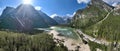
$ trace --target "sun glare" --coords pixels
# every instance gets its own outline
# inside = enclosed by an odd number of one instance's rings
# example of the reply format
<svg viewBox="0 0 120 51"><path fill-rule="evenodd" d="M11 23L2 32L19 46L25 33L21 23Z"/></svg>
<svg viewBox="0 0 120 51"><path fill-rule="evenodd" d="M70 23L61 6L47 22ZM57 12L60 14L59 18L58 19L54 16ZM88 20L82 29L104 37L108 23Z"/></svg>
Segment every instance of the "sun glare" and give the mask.
<svg viewBox="0 0 120 51"><path fill-rule="evenodd" d="M23 0L23 4L32 4L32 0Z"/></svg>
<svg viewBox="0 0 120 51"><path fill-rule="evenodd" d="M40 6L36 6L35 9L37 10L41 10L41 7Z"/></svg>

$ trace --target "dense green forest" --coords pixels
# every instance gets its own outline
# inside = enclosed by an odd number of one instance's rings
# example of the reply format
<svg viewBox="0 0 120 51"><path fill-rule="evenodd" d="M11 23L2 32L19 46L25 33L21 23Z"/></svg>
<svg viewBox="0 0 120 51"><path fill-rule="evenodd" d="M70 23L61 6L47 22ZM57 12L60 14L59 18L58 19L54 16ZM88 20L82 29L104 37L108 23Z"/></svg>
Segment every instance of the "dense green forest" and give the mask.
<svg viewBox="0 0 120 51"><path fill-rule="evenodd" d="M113 42L107 46L105 45L100 44L93 42L89 41L89 43L88 43L90 47L90 50L93 51L97 51L97 49L99 49L103 51L120 51L120 47L119 49L120 46L114 45L114 42Z"/></svg>
<svg viewBox="0 0 120 51"><path fill-rule="evenodd" d="M17 33L6 31L0 31L0 51L67 51L67 49L64 45L60 43L60 45L58 46L55 45L58 44L53 41L53 37L52 36L45 33L39 33L35 35L31 35L22 33Z"/></svg>
<svg viewBox="0 0 120 51"><path fill-rule="evenodd" d="M119 38L120 34L120 30L119 32L120 28L119 25L120 27L119 21L120 23L120 16L117 16L116 14L116 16L112 14L110 14L108 18L104 21L102 23L93 25L85 29L84 30L85 33L97 38L100 38L105 39L109 41L119 41L120 37Z"/></svg>
<svg viewBox="0 0 120 51"><path fill-rule="evenodd" d="M89 44L91 51L96 51L98 49L96 48L101 49L104 51L107 51L107 46L95 43L96 42L91 42L91 41L87 44Z"/></svg>

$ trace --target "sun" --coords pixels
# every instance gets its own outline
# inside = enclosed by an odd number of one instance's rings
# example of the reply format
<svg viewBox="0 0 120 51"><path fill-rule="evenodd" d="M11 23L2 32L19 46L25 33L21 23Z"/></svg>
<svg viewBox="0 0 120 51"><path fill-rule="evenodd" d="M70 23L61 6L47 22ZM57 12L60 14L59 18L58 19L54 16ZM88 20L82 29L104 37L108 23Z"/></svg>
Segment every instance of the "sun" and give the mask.
<svg viewBox="0 0 120 51"><path fill-rule="evenodd" d="M32 4L32 0L23 0L23 4Z"/></svg>

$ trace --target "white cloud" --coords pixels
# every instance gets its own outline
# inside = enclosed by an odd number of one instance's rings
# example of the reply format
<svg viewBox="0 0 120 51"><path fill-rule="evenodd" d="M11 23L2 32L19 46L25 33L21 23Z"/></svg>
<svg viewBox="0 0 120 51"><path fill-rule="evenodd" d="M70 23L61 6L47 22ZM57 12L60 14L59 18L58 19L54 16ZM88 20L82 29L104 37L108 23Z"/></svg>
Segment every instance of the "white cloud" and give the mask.
<svg viewBox="0 0 120 51"><path fill-rule="evenodd" d="M54 18L55 16L59 16L57 14L53 14L49 17Z"/></svg>
<svg viewBox="0 0 120 51"><path fill-rule="evenodd" d="M112 6L116 6L119 1L120 3L120 0L102 0L105 1L107 3L111 4Z"/></svg>
<svg viewBox="0 0 120 51"><path fill-rule="evenodd" d="M75 12L72 14L75 15L77 13Z"/></svg>
<svg viewBox="0 0 120 51"><path fill-rule="evenodd" d="M35 6L36 11L37 10L41 10L42 7L38 6Z"/></svg>
<svg viewBox="0 0 120 51"><path fill-rule="evenodd" d="M116 6L117 4L117 2L116 2L112 4L112 6Z"/></svg>
<svg viewBox="0 0 120 51"><path fill-rule="evenodd" d="M0 8L0 16L2 14L2 10L4 9Z"/></svg>
<svg viewBox="0 0 120 51"><path fill-rule="evenodd" d="M74 15L68 14L66 14L67 16L72 17Z"/></svg>
<svg viewBox="0 0 120 51"><path fill-rule="evenodd" d="M75 12L72 14L66 14L66 16L72 17L77 13Z"/></svg>
<svg viewBox="0 0 120 51"><path fill-rule="evenodd" d="M91 1L89 0L77 0L78 3L89 3Z"/></svg>
<svg viewBox="0 0 120 51"><path fill-rule="evenodd" d="M120 2L120 0L102 0L108 3L119 2Z"/></svg>
<svg viewBox="0 0 120 51"><path fill-rule="evenodd" d="M105 1L107 3L112 4L110 5L117 3L115 2L120 2L120 0L102 0ZM77 0L78 3L88 3L92 0Z"/></svg>

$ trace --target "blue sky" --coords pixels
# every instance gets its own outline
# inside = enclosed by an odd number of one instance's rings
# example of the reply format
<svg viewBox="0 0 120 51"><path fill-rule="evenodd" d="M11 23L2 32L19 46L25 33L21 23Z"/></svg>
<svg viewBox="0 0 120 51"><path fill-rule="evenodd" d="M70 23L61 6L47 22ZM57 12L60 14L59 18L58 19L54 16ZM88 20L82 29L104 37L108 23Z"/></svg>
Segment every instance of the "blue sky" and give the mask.
<svg viewBox="0 0 120 51"><path fill-rule="evenodd" d="M86 4L84 3L78 3L77 0L32 0L32 4L34 7L38 6L36 7L40 7L42 11L49 15L49 16L55 14L62 16L68 15L72 15L73 13L79 9L85 8ZM22 3L22 0L0 0L0 11L1 13L3 9L7 6L16 7Z"/></svg>
<svg viewBox="0 0 120 51"><path fill-rule="evenodd" d="M77 10L81 8L83 8L87 5L84 3L79 4L77 1L78 0L42 0L38 2L38 0L34 0L34 3L32 4L36 5L41 6L42 9L40 9L49 15L56 14L63 16L67 14L72 14Z"/></svg>
<svg viewBox="0 0 120 51"><path fill-rule="evenodd" d="M64 16L69 15L73 15L73 13L79 9L85 8L86 7L86 3L87 3L91 0L32 0L32 4L35 8L36 7L40 9L48 15L50 16L51 15L57 15ZM0 13L1 13L3 9L7 6L16 7L24 2L21 1L23 0L0 0ZM110 3L114 2L113 0L112 2L109 0L104 0L109 3ZM115 0L115 1L116 2L120 1L119 0Z"/></svg>

